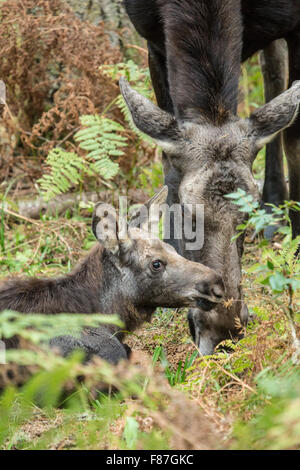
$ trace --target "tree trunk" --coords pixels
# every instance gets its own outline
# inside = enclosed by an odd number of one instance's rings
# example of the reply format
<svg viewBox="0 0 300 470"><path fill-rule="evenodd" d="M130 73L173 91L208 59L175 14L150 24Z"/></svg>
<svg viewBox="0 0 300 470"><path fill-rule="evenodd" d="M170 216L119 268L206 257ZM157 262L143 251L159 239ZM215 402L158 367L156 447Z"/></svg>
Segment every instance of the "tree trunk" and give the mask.
<svg viewBox="0 0 300 470"><path fill-rule="evenodd" d="M137 35L126 13L122 0L65 0L72 8L78 17L85 21L89 21L96 24L102 21L106 24L106 28L110 35L112 43L115 45L123 45L134 38L136 41Z"/></svg>

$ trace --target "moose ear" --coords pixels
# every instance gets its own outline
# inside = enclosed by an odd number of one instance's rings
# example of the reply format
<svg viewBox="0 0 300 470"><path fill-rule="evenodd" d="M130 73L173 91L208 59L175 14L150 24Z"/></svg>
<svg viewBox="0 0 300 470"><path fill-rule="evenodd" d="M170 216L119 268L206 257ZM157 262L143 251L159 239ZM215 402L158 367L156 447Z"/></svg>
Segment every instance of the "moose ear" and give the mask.
<svg viewBox="0 0 300 470"><path fill-rule="evenodd" d="M292 87L252 113L249 119L251 130L251 134L255 137L257 148L261 148L273 139L277 134L277 133L290 126L294 121L298 114L300 99L300 81L298 81L293 83Z"/></svg>
<svg viewBox="0 0 300 470"><path fill-rule="evenodd" d="M157 225L162 214L161 206L166 203L167 198L168 194L168 187L164 186L160 191L151 198L148 202L143 205L132 214L129 224L130 227L138 227L148 232L150 227L150 231L153 232L157 231Z"/></svg>
<svg viewBox="0 0 300 470"><path fill-rule="evenodd" d="M133 243L128 234L126 221L123 218L118 216L114 207L108 204L98 203L94 209L92 223L92 229L94 234L97 239L104 247L115 255L119 252L127 251L131 248Z"/></svg>
<svg viewBox="0 0 300 470"><path fill-rule="evenodd" d="M134 123L139 130L156 140L163 150L170 153L175 152L176 148L176 140L177 142L180 135L180 133L176 118L167 112L162 110L146 98L131 88L125 78L122 76L119 82L121 92L129 110Z"/></svg>

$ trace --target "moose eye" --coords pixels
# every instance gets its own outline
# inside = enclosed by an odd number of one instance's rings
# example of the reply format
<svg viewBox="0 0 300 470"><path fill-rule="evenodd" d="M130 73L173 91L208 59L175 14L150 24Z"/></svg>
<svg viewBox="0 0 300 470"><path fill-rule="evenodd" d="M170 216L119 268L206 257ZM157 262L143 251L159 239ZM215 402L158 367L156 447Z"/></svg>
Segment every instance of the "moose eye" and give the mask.
<svg viewBox="0 0 300 470"><path fill-rule="evenodd" d="M156 261L152 261L150 265L152 270L152 271L157 272L161 271L163 269L164 265L160 260L154 260Z"/></svg>

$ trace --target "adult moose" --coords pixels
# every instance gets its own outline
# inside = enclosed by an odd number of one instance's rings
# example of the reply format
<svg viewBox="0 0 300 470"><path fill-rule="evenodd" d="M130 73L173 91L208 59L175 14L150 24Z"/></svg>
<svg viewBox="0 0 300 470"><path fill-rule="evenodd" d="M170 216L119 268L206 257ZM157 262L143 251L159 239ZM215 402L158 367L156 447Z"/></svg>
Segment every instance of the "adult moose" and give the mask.
<svg viewBox="0 0 300 470"><path fill-rule="evenodd" d="M218 343L224 339L237 336L237 326L246 325L248 314L242 299L240 262L243 248L241 239L231 243L237 225L241 220L241 215L224 196L240 187L253 195L257 194L255 183L251 173L252 164L259 149L276 137L282 129L286 129L288 156L290 176L290 198L300 200L300 155L299 151L300 121L297 115L300 98L300 82L296 83L287 91L255 111L246 121L237 117L238 87L241 60L280 37L286 37L290 48L290 82L300 77L300 7L297 1L270 1L210 0L148 0L141 2L134 0L125 0L127 11L138 32L148 40L150 70L159 108L131 90L124 80L121 84L122 92L137 127L158 141L164 151L165 181L169 188L168 203L192 203L205 204L205 239L203 248L195 253L186 251L183 244L171 239L178 252L186 257L205 264L215 269L224 279L227 297L233 299L232 307L226 308L220 305L209 314L203 314L197 308L190 311L189 318L191 331L201 352L209 355ZM268 168L265 195L267 201L280 202L284 194L280 158L279 146L273 162L269 152L267 162ZM300 233L300 213L292 216L294 236Z"/></svg>
<svg viewBox="0 0 300 470"><path fill-rule="evenodd" d="M216 303L222 300L224 289L222 278L211 269L200 264L188 260L177 254L174 248L158 239L153 234L149 237L148 226L156 216L155 207L163 204L167 197L167 188L165 187L146 204L147 212L140 209L133 215L128 228L124 233L126 222L115 215L106 204L98 204L95 209L93 219L93 231L99 242L73 272L63 277L50 279L35 278L6 280L0 286L0 310L9 309L24 313L58 314L63 313L98 313L111 314L118 313L125 326L125 331L132 331L145 321L149 321L156 307L167 307L200 306L209 311ZM50 345L59 349L64 356L76 349L84 349L87 360L94 354L114 363L127 356L126 351L121 342L124 335L120 328L110 325L89 329L78 338L66 335L52 339ZM9 347L14 346L14 340L7 342Z"/></svg>

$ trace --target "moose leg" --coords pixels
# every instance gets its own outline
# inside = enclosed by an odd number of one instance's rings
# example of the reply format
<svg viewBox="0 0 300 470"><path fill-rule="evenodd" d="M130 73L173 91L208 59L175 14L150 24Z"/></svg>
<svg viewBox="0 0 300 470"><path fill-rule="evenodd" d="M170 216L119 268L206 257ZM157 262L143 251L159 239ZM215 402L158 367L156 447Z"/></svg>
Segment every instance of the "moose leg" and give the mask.
<svg viewBox="0 0 300 470"><path fill-rule="evenodd" d="M173 106L169 91L169 87L167 79L167 70L165 50L153 43L148 42L149 60L149 65L152 82L159 107L173 114ZM173 167L164 151L162 157L164 176L164 184L168 186L168 192L167 205L170 207L175 204L179 204L179 198L178 194L181 177L177 170ZM163 240L174 247L178 253L183 255L180 240L175 240L175 220L174 213L170 212L170 220L164 222L169 224L169 238Z"/></svg>
<svg viewBox="0 0 300 470"><path fill-rule="evenodd" d="M124 0L126 10L132 22L139 34L147 40L149 68L152 82L158 106L162 109L170 113L174 112L168 84L167 59L166 54L164 29L160 17L158 5L156 0ZM181 177L174 167L170 163L167 156L163 153L162 157L164 173L164 181L168 188L168 194L167 203L169 207L179 202L178 195L179 186ZM170 214L170 237L164 241L173 246L182 255L179 241L175 239L174 235L175 229L174 224L175 222L173 213Z"/></svg>
<svg viewBox="0 0 300 470"><path fill-rule="evenodd" d="M284 40L277 40L272 43L261 53L260 60L264 80L265 98L267 103L285 90L287 86L287 78L288 74L286 45ZM266 150L266 157L265 178L262 199L263 204L270 203L278 205L284 202L287 198L287 189L285 181L283 163L283 136L281 132L272 142L267 145ZM266 238L272 238L275 227L270 225L265 231ZM266 211L270 212L271 208L266 205Z"/></svg>
<svg viewBox="0 0 300 470"><path fill-rule="evenodd" d="M292 126L288 128L284 131L284 141L287 160L288 164L289 180L289 199L293 201L300 201L300 117L299 114ZM299 30L295 32L288 38L289 58L289 79L290 85L296 80L300 80L300 27ZM290 215L292 226L292 231L293 237L300 235L300 212L292 211L291 210Z"/></svg>

